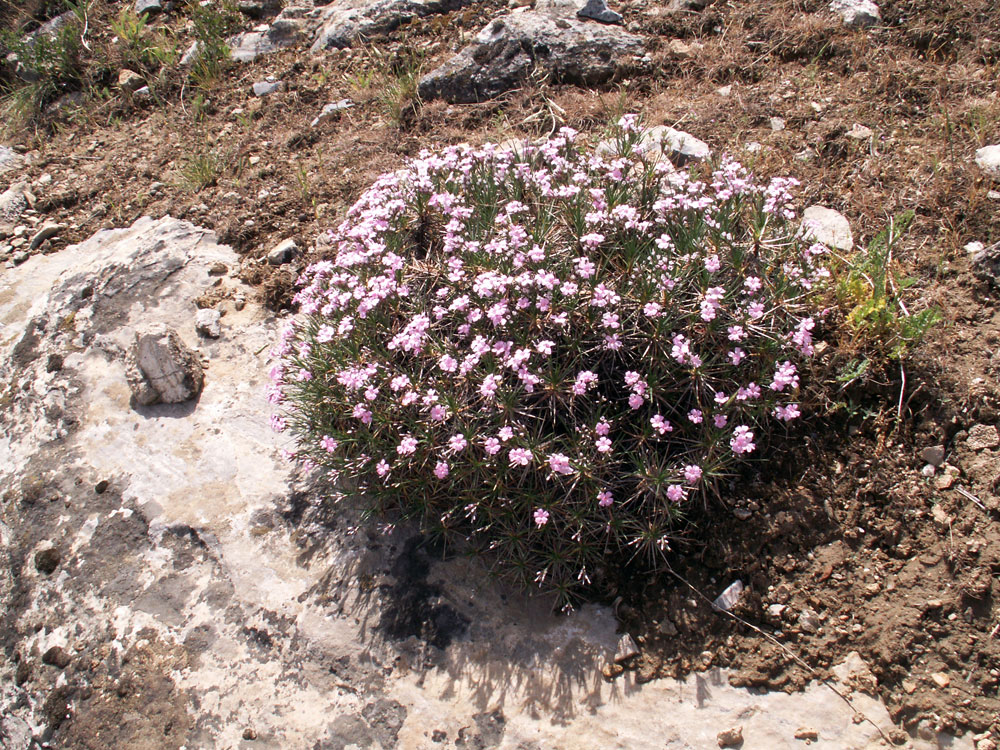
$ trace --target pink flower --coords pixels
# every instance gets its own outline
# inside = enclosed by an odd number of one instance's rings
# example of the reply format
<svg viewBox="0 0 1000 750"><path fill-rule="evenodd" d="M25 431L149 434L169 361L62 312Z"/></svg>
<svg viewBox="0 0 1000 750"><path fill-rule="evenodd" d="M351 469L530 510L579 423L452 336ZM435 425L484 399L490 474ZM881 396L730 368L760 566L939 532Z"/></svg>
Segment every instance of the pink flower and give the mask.
<svg viewBox="0 0 1000 750"><path fill-rule="evenodd" d="M685 481L689 484L694 484L698 482L702 476L702 469L696 465L688 465L684 467L684 473Z"/></svg>
<svg viewBox="0 0 1000 750"><path fill-rule="evenodd" d="M498 389L499 377L493 373L485 377L483 382L480 387L480 394L486 398L493 398Z"/></svg>
<svg viewBox="0 0 1000 750"><path fill-rule="evenodd" d="M499 452L501 446L500 442L495 438L491 437L484 440L484 449L487 455L493 456Z"/></svg>
<svg viewBox="0 0 1000 750"><path fill-rule="evenodd" d="M732 350L727 355L731 362L734 366L738 365L747 355L741 348L737 347Z"/></svg>
<svg viewBox="0 0 1000 750"><path fill-rule="evenodd" d="M445 355L440 358L438 363L441 370L448 372L453 372L457 369L458 363L451 355Z"/></svg>
<svg viewBox="0 0 1000 750"><path fill-rule="evenodd" d="M730 441L730 446L734 453L751 453L756 447L753 441L754 435L748 426L741 425L735 428L733 436Z"/></svg>
<svg viewBox="0 0 1000 750"><path fill-rule="evenodd" d="M774 412L775 417L786 422L791 421L801 416L798 405L793 403L783 407L779 406L775 407Z"/></svg>
<svg viewBox="0 0 1000 750"><path fill-rule="evenodd" d="M534 511L533 518L536 525L538 527L544 526L548 521L550 516L547 510L539 508Z"/></svg>
<svg viewBox="0 0 1000 750"><path fill-rule="evenodd" d="M660 414L656 414L650 419L650 423L657 432L662 435L672 431L673 429L672 425Z"/></svg>
<svg viewBox="0 0 1000 750"><path fill-rule="evenodd" d="M384 477L390 472L390 467L388 463L383 459L378 462L375 468L377 473L379 477Z"/></svg>
<svg viewBox="0 0 1000 750"><path fill-rule="evenodd" d="M418 442L412 435L407 434L407 435L403 437L396 449L397 453L402 456L413 454L415 452Z"/></svg>
<svg viewBox="0 0 1000 750"><path fill-rule="evenodd" d="M598 503L599 507L605 508L610 506L613 502L613 497L611 492L607 490L603 490L597 494Z"/></svg>
<svg viewBox="0 0 1000 750"><path fill-rule="evenodd" d="M506 442L514 437L514 431L509 425L499 429L498 436L501 441Z"/></svg>
<svg viewBox="0 0 1000 750"><path fill-rule="evenodd" d="M328 453L334 453L338 446L338 442L330 436L324 435L320 442L321 447Z"/></svg>
<svg viewBox="0 0 1000 750"><path fill-rule="evenodd" d="M720 429L726 426L728 422L728 417L723 414L718 414L713 417L713 422L716 428Z"/></svg>
<svg viewBox="0 0 1000 750"><path fill-rule="evenodd" d="M456 453L463 451L467 447L468 443L465 437L461 433L457 433L449 439L448 444L450 450Z"/></svg>
<svg viewBox="0 0 1000 750"><path fill-rule="evenodd" d="M636 410L640 408L644 402L643 397L637 393L633 392L630 396L628 400L629 405L632 410Z"/></svg>
<svg viewBox="0 0 1000 750"><path fill-rule="evenodd" d="M574 471L569 462L569 458L565 455L560 453L557 453L548 455L548 462L552 472L565 475L572 474Z"/></svg>
<svg viewBox="0 0 1000 750"><path fill-rule="evenodd" d="M602 417L595 427L595 431L597 435L602 436L607 436L610 431L610 424Z"/></svg>
<svg viewBox="0 0 1000 750"><path fill-rule="evenodd" d="M770 389L779 392L783 391L786 387L797 388L799 384L799 378L797 374L795 365L789 361L786 361L777 367L773 381L770 386Z"/></svg>
<svg viewBox="0 0 1000 750"><path fill-rule="evenodd" d="M508 456L510 463L514 465L527 466L530 462L532 458L531 450L520 448L515 448L510 450Z"/></svg>
<svg viewBox="0 0 1000 750"><path fill-rule="evenodd" d="M714 254L705 259L704 263L705 269L711 273L717 272L721 266L719 256Z"/></svg>
<svg viewBox="0 0 1000 750"><path fill-rule="evenodd" d="M357 404L354 408L352 414L354 418L359 420L366 425L370 425L372 421L372 411L368 409L362 404Z"/></svg>
<svg viewBox="0 0 1000 750"><path fill-rule="evenodd" d="M680 502L685 498L686 494L685 490L679 485L670 485L667 490L667 498L673 502Z"/></svg>
<svg viewBox="0 0 1000 750"><path fill-rule="evenodd" d="M443 461L439 461L436 465L434 469L434 475L439 479L444 479L448 476L449 472L449 466L447 462Z"/></svg>
<svg viewBox="0 0 1000 750"><path fill-rule="evenodd" d="M662 308L660 304L653 302L651 302L644 305L643 311L646 316L651 318L655 318L659 316Z"/></svg>
<svg viewBox="0 0 1000 750"><path fill-rule="evenodd" d="M690 421L695 424L701 424L703 420L703 414L701 410L695 409L691 409L687 415L689 420Z"/></svg>
<svg viewBox="0 0 1000 750"><path fill-rule="evenodd" d="M439 404L435 404L430 411L430 416L433 421L443 421L447 419L448 413L446 408Z"/></svg>
<svg viewBox="0 0 1000 750"><path fill-rule="evenodd" d="M609 438L605 437L601 437L596 440L595 444L597 451L601 453L607 453L611 451L612 447L612 442Z"/></svg>
<svg viewBox="0 0 1000 750"><path fill-rule="evenodd" d="M577 374L572 390L574 395L582 395L598 382L598 376L591 371L582 371Z"/></svg>

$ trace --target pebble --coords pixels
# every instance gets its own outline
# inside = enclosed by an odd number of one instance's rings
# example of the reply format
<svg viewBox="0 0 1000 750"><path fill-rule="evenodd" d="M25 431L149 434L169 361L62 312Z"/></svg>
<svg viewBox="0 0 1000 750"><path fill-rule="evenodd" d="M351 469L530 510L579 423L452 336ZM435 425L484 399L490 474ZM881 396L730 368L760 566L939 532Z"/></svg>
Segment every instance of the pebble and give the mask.
<svg viewBox="0 0 1000 750"><path fill-rule="evenodd" d="M270 265L277 266L290 262L298 251L298 247L294 239L289 238L281 242L270 251L267 256L267 260Z"/></svg>
<svg viewBox="0 0 1000 750"><path fill-rule="evenodd" d="M65 669L71 663L72 658L66 650L59 646L53 646L46 651L42 656L42 662L49 665L54 666L60 669Z"/></svg>
<svg viewBox="0 0 1000 750"><path fill-rule="evenodd" d="M939 467L944 463L945 455L945 449L943 445L927 446L921 451L920 456L923 461L935 467Z"/></svg>
<svg viewBox="0 0 1000 750"><path fill-rule="evenodd" d="M29 246L29 250L34 250L48 240L54 237L66 227L61 224L47 222L35 233L30 242Z"/></svg>
<svg viewBox="0 0 1000 750"><path fill-rule="evenodd" d="M995 426L991 425L977 424L970 428L966 442L967 447L972 450L978 451L995 448L1000 444L1000 436Z"/></svg>
<svg viewBox="0 0 1000 750"><path fill-rule="evenodd" d="M816 729L809 727L800 727L794 734L795 739L811 741L817 741L819 736L818 732Z"/></svg>
<svg viewBox="0 0 1000 750"><path fill-rule="evenodd" d="M253 84L252 88L254 96L263 97L282 91L284 88L284 81L261 81Z"/></svg>
<svg viewBox="0 0 1000 750"><path fill-rule="evenodd" d="M950 684L950 678L946 673L937 672L930 675L931 679L937 687L942 689L947 688Z"/></svg>
<svg viewBox="0 0 1000 750"><path fill-rule="evenodd" d="M803 631L809 633L815 633L819 630L821 623L819 616L813 609L805 609L800 614L797 621L798 627Z"/></svg>
<svg viewBox="0 0 1000 750"><path fill-rule="evenodd" d="M977 741L976 750L997 750L997 744L992 739L988 738L984 738Z"/></svg>
<svg viewBox="0 0 1000 750"><path fill-rule="evenodd" d="M855 140L866 140L872 137L873 131L866 126L855 123L851 129L844 135Z"/></svg>
<svg viewBox="0 0 1000 750"><path fill-rule="evenodd" d="M929 478L934 476L936 472L935 466L929 463L922 467L921 472L922 475Z"/></svg>
<svg viewBox="0 0 1000 750"><path fill-rule="evenodd" d="M246 297L242 293L238 293L233 299L234 308L238 311L243 310L247 303Z"/></svg>
<svg viewBox="0 0 1000 750"><path fill-rule="evenodd" d="M914 681L904 679L901 683L903 690L908 694L912 694L917 690L917 685Z"/></svg>
<svg viewBox="0 0 1000 750"><path fill-rule="evenodd" d="M323 107L320 113L310 124L314 128L323 123L332 119L341 112L354 106L353 102L349 99L343 99L338 101L329 103Z"/></svg>
<svg viewBox="0 0 1000 750"><path fill-rule="evenodd" d="M727 729L718 733L717 738L718 744L720 748L740 746L743 742L743 737L742 726Z"/></svg>
<svg viewBox="0 0 1000 750"><path fill-rule="evenodd" d="M27 261L29 257L28 253L24 251L13 253L12 260L15 265L19 265Z"/></svg>
<svg viewBox="0 0 1000 750"><path fill-rule="evenodd" d="M588 0L585 6L577 12L577 16L596 20L602 23L613 24L622 24L622 16L618 13L609 9L605 0Z"/></svg>
<svg viewBox="0 0 1000 750"><path fill-rule="evenodd" d="M626 633L620 637L616 652L614 659L615 664L619 664L632 658L640 653L636 644L630 634Z"/></svg>
<svg viewBox="0 0 1000 750"><path fill-rule="evenodd" d="M118 78L118 87L124 91L130 93L134 93L140 88L144 86L145 82L141 75L129 69L124 69L120 71Z"/></svg>
<svg viewBox="0 0 1000 750"><path fill-rule="evenodd" d="M784 130L786 126L786 123L785 119L778 117L771 117L770 120L770 126L772 131L779 132Z"/></svg>
<svg viewBox="0 0 1000 750"><path fill-rule="evenodd" d="M53 547L48 547L36 552L34 558L34 564L36 569L40 572L48 575L54 572L60 563L61 557L59 551Z"/></svg>
<svg viewBox="0 0 1000 750"><path fill-rule="evenodd" d="M201 336L209 338L219 338L221 334L221 328L220 323L221 315L219 311L213 308L205 308L198 310L195 320L195 330Z"/></svg>
<svg viewBox="0 0 1000 750"><path fill-rule="evenodd" d="M996 144L986 146L977 150L975 157L975 162L986 174L995 179L1000 179L1000 144Z"/></svg>

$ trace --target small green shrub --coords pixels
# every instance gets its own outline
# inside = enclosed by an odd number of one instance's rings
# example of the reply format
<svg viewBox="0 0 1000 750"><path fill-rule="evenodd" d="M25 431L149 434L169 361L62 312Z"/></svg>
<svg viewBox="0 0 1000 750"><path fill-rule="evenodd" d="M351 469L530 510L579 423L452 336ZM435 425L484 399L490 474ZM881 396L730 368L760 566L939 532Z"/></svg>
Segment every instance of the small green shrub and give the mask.
<svg viewBox="0 0 1000 750"><path fill-rule="evenodd" d="M894 269L893 252L897 242L907 232L916 215L910 209L893 218L871 241L868 246L849 259L836 287L838 298L847 311L846 320L860 347L875 353L887 353L890 358L900 360L914 344L919 342L930 328L942 319L940 311L933 306L912 314L908 311L901 294L916 283L914 279L900 276Z"/></svg>
<svg viewBox="0 0 1000 750"><path fill-rule="evenodd" d="M792 225L791 179L760 185L737 163L724 159L701 177L677 170L644 140L633 115L622 117L612 145L592 151L568 128L542 145L453 147L437 154L424 152L402 170L379 178L332 234L336 257L312 265L301 278L300 318L286 330L274 354L272 401L282 406L272 424L295 438L294 458L339 480L343 491L358 491L373 516L414 516L428 529L465 541L524 586L546 585L568 603L612 566L635 559L660 568L693 503L710 503L717 483L750 457L765 459L769 436L800 416L798 364L811 354L818 291L825 282L824 247L802 243Z"/></svg>
<svg viewBox="0 0 1000 750"><path fill-rule="evenodd" d="M226 38L240 28L240 16L234 4L228 0L202 5L196 0L191 0L187 6L193 25L194 36L198 46L198 52L193 62L190 74L191 81L198 88L204 90L209 88L219 79L230 64L230 51Z"/></svg>

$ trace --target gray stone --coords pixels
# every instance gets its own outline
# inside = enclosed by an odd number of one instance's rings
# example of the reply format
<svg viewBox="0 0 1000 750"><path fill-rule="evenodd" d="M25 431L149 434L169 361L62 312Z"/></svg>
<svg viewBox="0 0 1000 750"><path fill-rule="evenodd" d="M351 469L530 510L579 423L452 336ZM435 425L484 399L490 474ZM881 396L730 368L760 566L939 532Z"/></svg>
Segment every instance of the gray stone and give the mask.
<svg viewBox="0 0 1000 750"><path fill-rule="evenodd" d="M996 180L1000 180L1000 144L984 146L976 151L975 162L987 175Z"/></svg>
<svg viewBox="0 0 1000 750"><path fill-rule="evenodd" d="M270 25L260 30L249 31L236 35L227 41L230 51L231 59L238 62L250 62L263 55L270 54L294 45L304 38L303 24L295 19L285 18L282 13Z"/></svg>
<svg viewBox="0 0 1000 750"><path fill-rule="evenodd" d="M252 90L254 95L257 97L264 97L284 90L284 85L283 81L261 81L253 84Z"/></svg>
<svg viewBox="0 0 1000 750"><path fill-rule="evenodd" d="M966 445L970 450L979 451L996 448L1000 445L1000 436L997 429L994 425L976 424L969 429Z"/></svg>
<svg viewBox="0 0 1000 750"><path fill-rule="evenodd" d="M831 11L840 16L844 25L853 28L864 28L877 24L881 19L878 6L871 0L832 0L829 7Z"/></svg>
<svg viewBox="0 0 1000 750"><path fill-rule="evenodd" d="M31 256L25 251L19 251L14 253L11 257L12 261L15 265L19 265L25 263Z"/></svg>
<svg viewBox="0 0 1000 750"><path fill-rule="evenodd" d="M633 147L633 152L653 161L663 158L668 158L678 167L693 161L701 161L712 155L708 145L690 134L668 126L661 125L652 127L643 132L641 139ZM596 149L598 153L607 156L616 154L617 144L611 140L601 142Z"/></svg>
<svg viewBox="0 0 1000 750"><path fill-rule="evenodd" d="M12 170L19 169L23 163L23 157L9 147L0 145L0 175Z"/></svg>
<svg viewBox="0 0 1000 750"><path fill-rule="evenodd" d="M185 345L176 331L158 324L141 333L137 332L126 361L126 377L136 404L146 406L158 403L174 404L189 401L200 394L204 381L203 369L198 354Z"/></svg>
<svg viewBox="0 0 1000 750"><path fill-rule="evenodd" d="M30 750L32 743L32 735L31 728L28 723L19 717L10 715L0 719L0 745L6 750Z"/></svg>
<svg viewBox="0 0 1000 750"><path fill-rule="evenodd" d="M333 48L348 48L360 39L367 39L390 32L399 27L416 19L460 9L470 4L471 0L340 0L324 7L321 22L317 30L311 49L314 53Z"/></svg>
<svg viewBox="0 0 1000 750"><path fill-rule="evenodd" d="M699 12L715 1L713 0L669 0L666 6L665 10L670 13L689 12Z"/></svg>
<svg viewBox="0 0 1000 750"><path fill-rule="evenodd" d="M32 251L38 248L47 241L57 236L65 227L65 225L52 222L46 222L32 237L29 246L29 250Z"/></svg>
<svg viewBox="0 0 1000 750"><path fill-rule="evenodd" d="M778 117L771 117L769 123L772 131L779 132L784 130L786 126L786 122L785 119Z"/></svg>
<svg viewBox="0 0 1000 750"><path fill-rule="evenodd" d="M4 192L0 196L0 224L11 224L17 221L17 220L28 206L27 187L27 182L21 181L12 185Z"/></svg>
<svg viewBox="0 0 1000 750"><path fill-rule="evenodd" d="M178 64L182 68L186 68L192 66L200 53L200 42L195 41L186 49Z"/></svg>
<svg viewBox="0 0 1000 750"><path fill-rule="evenodd" d="M419 92L423 99L441 98L451 102L472 102L488 100L520 85L535 72L548 74L553 80L588 85L600 84L627 70L638 69L647 63L643 39L617 27L561 18L534 11L504 15L482 29L471 44L420 81Z"/></svg>
<svg viewBox="0 0 1000 750"><path fill-rule="evenodd" d="M145 85L145 82L141 75L129 69L122 69L119 74L117 83L120 89L128 93L134 93Z"/></svg>
<svg viewBox="0 0 1000 750"><path fill-rule="evenodd" d="M833 209L817 205L808 207L803 213L800 233L805 239L824 244L828 247L846 252L851 250L854 245L849 222L843 215Z"/></svg>
<svg viewBox="0 0 1000 750"><path fill-rule="evenodd" d="M219 338L221 334L221 314L217 309L211 308L198 309L195 320L195 330L201 336L209 338Z"/></svg>
<svg viewBox="0 0 1000 750"><path fill-rule="evenodd" d="M991 282L995 287L1000 288L1000 242L987 246L980 242L966 244L965 248L971 255L971 267L974 274L979 279Z"/></svg>
<svg viewBox="0 0 1000 750"><path fill-rule="evenodd" d="M920 456L922 460L936 468L941 466L944 462L945 458L945 449L944 445L936 445L926 447L921 450Z"/></svg>
<svg viewBox="0 0 1000 750"><path fill-rule="evenodd" d="M797 622L798 627L804 632L809 633L817 633L821 625L821 621L817 613L813 609L806 608L800 612Z"/></svg>
<svg viewBox="0 0 1000 750"><path fill-rule="evenodd" d="M135 0L134 5L134 11L136 15L147 14L151 16L161 13L164 9L164 8L160 0Z"/></svg>
<svg viewBox="0 0 1000 750"><path fill-rule="evenodd" d="M342 112L354 106L353 102L348 99L343 99L336 102L331 102L324 106L320 113L311 123L311 127L316 127L321 124L332 120Z"/></svg>
<svg viewBox="0 0 1000 750"><path fill-rule="evenodd" d="M267 256L267 260L270 265L279 266L289 262L293 259L298 251L298 247L294 239L289 238L281 242L270 251Z"/></svg>
<svg viewBox="0 0 1000 750"><path fill-rule="evenodd" d="M620 638L616 650L614 658L615 663L622 663L636 656L640 653L638 648L634 640L629 633L625 633Z"/></svg>
<svg viewBox="0 0 1000 750"><path fill-rule="evenodd" d="M612 24L622 24L622 16L618 13L609 9L605 0L588 0L585 6L578 11L577 15L582 18L589 18L603 23Z"/></svg>

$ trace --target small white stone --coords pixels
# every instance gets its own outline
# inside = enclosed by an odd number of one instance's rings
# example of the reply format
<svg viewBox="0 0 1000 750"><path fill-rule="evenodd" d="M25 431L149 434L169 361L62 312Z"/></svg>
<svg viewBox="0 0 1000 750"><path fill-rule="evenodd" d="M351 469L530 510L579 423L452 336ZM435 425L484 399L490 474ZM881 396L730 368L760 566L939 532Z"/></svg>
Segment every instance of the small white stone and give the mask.
<svg viewBox="0 0 1000 750"><path fill-rule="evenodd" d="M995 179L1000 180L1000 144L995 144L981 148L976 151L975 162L986 174Z"/></svg>
<svg viewBox="0 0 1000 750"><path fill-rule="evenodd" d="M804 237L812 239L831 248L843 251L849 251L854 247L853 238L848 220L841 213L823 206L816 205L808 207L803 213L801 232Z"/></svg>

